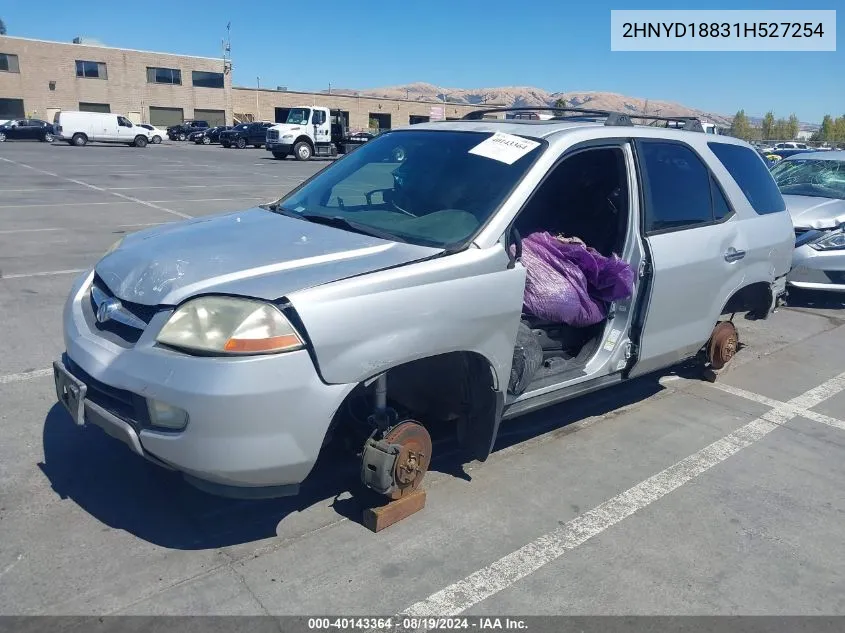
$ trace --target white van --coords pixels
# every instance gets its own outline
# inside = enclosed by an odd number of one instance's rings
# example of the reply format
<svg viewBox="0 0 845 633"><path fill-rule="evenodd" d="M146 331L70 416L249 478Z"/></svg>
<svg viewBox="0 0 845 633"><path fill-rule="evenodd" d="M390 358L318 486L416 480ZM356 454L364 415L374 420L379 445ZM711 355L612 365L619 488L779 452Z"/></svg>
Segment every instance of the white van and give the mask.
<svg viewBox="0 0 845 633"><path fill-rule="evenodd" d="M69 111L59 111L54 117L55 138L67 142L72 145L83 146L90 142L123 143L136 147L145 147L151 139L149 130L135 125L124 116L108 113Z"/></svg>

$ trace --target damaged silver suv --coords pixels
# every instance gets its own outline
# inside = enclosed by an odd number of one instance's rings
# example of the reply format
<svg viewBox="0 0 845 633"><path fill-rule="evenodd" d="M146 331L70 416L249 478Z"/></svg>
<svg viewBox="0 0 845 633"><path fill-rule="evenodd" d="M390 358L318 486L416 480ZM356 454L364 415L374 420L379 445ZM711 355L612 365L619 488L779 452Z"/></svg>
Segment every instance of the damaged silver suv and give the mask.
<svg viewBox="0 0 845 633"><path fill-rule="evenodd" d="M65 355L54 364L57 395L78 425L95 424L147 459L183 473L191 483L215 494L250 497L295 495L331 434L354 427L360 433L361 475L366 485L394 498L418 486L431 460L430 425L450 424L470 457L484 461L492 450L501 421L700 355L717 370L737 349L737 334L729 316L745 311L765 319L779 304L793 252L793 227L783 199L759 155L743 141L701 133L697 119L655 120L667 126L635 125L626 114L559 108L552 120L502 119L503 111L479 111L460 121L434 122L387 132L329 166L273 205L152 228L127 236L74 284L64 310Z"/></svg>

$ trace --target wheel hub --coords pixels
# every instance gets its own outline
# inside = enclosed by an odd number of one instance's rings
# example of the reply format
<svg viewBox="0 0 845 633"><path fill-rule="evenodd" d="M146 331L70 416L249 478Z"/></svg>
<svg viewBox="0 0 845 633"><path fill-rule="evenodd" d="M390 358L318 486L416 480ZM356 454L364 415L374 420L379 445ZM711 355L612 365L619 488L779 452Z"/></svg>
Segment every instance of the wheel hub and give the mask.
<svg viewBox="0 0 845 633"><path fill-rule="evenodd" d="M365 446L363 457L363 481L368 486L392 499L397 499L419 488L430 463L432 451L432 443L428 431L420 424L411 420L406 420L390 428L381 440L370 439Z"/></svg>
<svg viewBox="0 0 845 633"><path fill-rule="evenodd" d="M739 345L738 334L736 329L732 322L726 321L718 324L712 333L708 348L708 359L712 368L717 370L722 368L734 357Z"/></svg>

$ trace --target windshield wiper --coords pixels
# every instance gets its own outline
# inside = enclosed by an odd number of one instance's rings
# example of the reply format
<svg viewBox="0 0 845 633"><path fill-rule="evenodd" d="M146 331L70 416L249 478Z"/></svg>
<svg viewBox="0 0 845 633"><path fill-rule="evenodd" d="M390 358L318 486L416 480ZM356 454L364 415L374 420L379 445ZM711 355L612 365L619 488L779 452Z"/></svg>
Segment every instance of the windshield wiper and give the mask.
<svg viewBox="0 0 845 633"><path fill-rule="evenodd" d="M302 219L302 216L290 209L284 207L280 205L279 201L263 205L259 205L259 207L284 216L297 218L298 219Z"/></svg>
<svg viewBox="0 0 845 633"><path fill-rule="evenodd" d="M406 240L390 232L359 223L340 216L325 216L317 214L300 214L296 216L311 222L342 229L391 241L401 242L406 243Z"/></svg>

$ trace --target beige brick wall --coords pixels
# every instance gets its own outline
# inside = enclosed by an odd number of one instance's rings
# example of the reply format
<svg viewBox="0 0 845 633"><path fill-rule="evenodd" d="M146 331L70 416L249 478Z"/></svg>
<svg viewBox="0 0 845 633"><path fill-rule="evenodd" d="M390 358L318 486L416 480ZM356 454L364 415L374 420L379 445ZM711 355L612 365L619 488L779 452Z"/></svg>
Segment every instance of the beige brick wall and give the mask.
<svg viewBox="0 0 845 633"><path fill-rule="evenodd" d="M275 121L275 108L318 105L350 112L350 126L353 130L368 129L371 113L390 114L392 128L408 125L410 115L429 116L432 106L445 107L447 118L458 118L480 106L473 106L340 95L232 87L230 72L224 76L224 89L192 87L191 70L221 72L224 60L179 55L0 36L0 53L18 54L20 73L0 72L0 98L23 99L26 117L51 119L54 109L77 110L80 102L108 103L111 111L148 123L150 106L182 108L185 119L194 118L194 109L225 110L227 122L232 123L234 113L249 114L256 120ZM148 66L181 69L182 85L149 84L146 72ZM102 62L107 65L108 79L77 78L75 60ZM49 89L50 81L55 82L55 90Z"/></svg>
<svg viewBox="0 0 845 633"><path fill-rule="evenodd" d="M194 108L225 110L229 121L232 117L231 100L231 73L224 75L224 89L192 87L191 82L191 71L222 72L223 60L119 49L95 46L59 43L0 36L0 53L18 54L20 73L0 72L0 98L24 99L25 114L34 118L47 118L52 109L77 110L80 102L108 103L112 112L127 115L131 112L139 112L143 121L149 121L149 106L182 107L185 118L192 118ZM146 70L149 66L181 69L182 85L148 84ZM109 79L77 78L75 60L105 62ZM55 90L50 90L50 81L55 81Z"/></svg>
<svg viewBox="0 0 845 633"><path fill-rule="evenodd" d="M369 128L370 113L391 114L391 128L408 125L410 115L429 116L432 106L446 107L445 115L450 118L459 118L468 112L484 107L441 103L398 100L317 93L269 90L233 87L233 113L250 114L257 120L275 121L275 107L315 106L315 105L348 111L350 115L349 126L354 130Z"/></svg>

